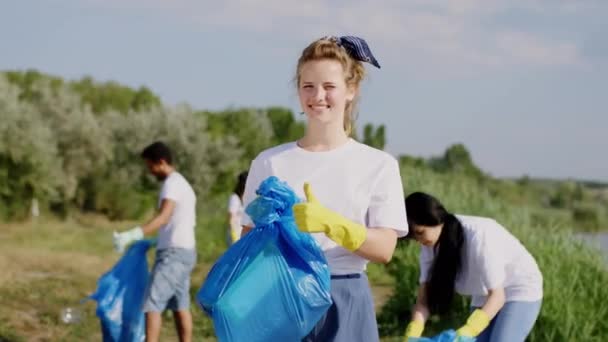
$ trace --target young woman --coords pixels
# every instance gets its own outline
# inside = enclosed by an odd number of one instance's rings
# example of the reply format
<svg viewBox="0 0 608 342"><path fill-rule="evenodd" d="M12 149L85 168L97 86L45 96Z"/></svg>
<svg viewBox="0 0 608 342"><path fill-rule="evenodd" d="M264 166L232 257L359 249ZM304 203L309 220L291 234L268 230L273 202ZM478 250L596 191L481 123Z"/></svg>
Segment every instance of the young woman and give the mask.
<svg viewBox="0 0 608 342"><path fill-rule="evenodd" d="M349 137L355 106L365 71L362 60L379 67L364 39L349 36L344 37L328 37L317 40L304 49L298 62L295 79L302 111L306 114L307 126L305 134L300 140L275 147L263 152L252 162L247 181L244 198L245 208L254 198L256 189L263 180L270 176L276 176L290 185L305 201L294 206L294 216L300 230L312 233L324 252L331 272L331 293L334 304L304 341L326 341L373 342L379 340L373 301L365 271L368 261L387 263L391 259L398 237L407 235L406 213L403 204L403 191L397 160L386 153L357 142ZM252 221L244 215L244 233L252 228Z"/></svg>
<svg viewBox="0 0 608 342"><path fill-rule="evenodd" d="M477 342L519 342L525 340L532 328L540 312L542 297L542 276L534 259L521 243L503 227L493 219L479 217L455 215L447 211L437 199L428 194L417 192L406 197L406 207L410 233L422 246L420 257L420 286L411 321L406 329L405 338L421 336L425 321L431 313L444 313L449 309L455 292L472 297L472 313L465 324L457 330L458 336L477 337Z"/></svg>
<svg viewBox="0 0 608 342"><path fill-rule="evenodd" d="M242 229L241 220L244 210L242 200L248 172L244 171L238 175L236 184L232 194L230 195L228 203L228 230L227 234L228 246L232 245L240 238Z"/></svg>

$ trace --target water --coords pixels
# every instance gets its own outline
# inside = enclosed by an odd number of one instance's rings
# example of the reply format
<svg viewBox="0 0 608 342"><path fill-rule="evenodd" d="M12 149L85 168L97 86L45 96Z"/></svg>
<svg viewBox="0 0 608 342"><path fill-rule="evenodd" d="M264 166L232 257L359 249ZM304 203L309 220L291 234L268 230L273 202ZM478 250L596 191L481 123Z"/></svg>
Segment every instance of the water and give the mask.
<svg viewBox="0 0 608 342"><path fill-rule="evenodd" d="M601 233L584 233L580 234L581 238L590 244L594 246L599 248L604 255L608 262L608 232L603 232Z"/></svg>

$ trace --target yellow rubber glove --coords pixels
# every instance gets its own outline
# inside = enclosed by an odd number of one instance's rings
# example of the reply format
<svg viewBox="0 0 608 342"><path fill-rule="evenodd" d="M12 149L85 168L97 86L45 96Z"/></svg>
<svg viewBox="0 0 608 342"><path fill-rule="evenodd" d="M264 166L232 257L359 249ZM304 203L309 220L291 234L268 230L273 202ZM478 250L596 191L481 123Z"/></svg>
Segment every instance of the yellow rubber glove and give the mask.
<svg viewBox="0 0 608 342"><path fill-rule="evenodd" d="M236 243L239 238L237 235L236 231L234 229L230 228L230 231L231 241L233 244Z"/></svg>
<svg viewBox="0 0 608 342"><path fill-rule="evenodd" d="M456 331L459 336L472 337L476 337L490 324L490 320L487 314L483 311L479 309L475 309L469 317L465 325Z"/></svg>
<svg viewBox="0 0 608 342"><path fill-rule="evenodd" d="M357 250L367 238L367 228L346 218L341 215L330 210L321 205L313 194L309 183L304 183L304 190L307 201L293 206L294 218L299 229L304 232L314 233L321 232L325 233L328 237L343 247L351 251Z"/></svg>
<svg viewBox="0 0 608 342"><path fill-rule="evenodd" d="M424 329L424 323L418 320L413 320L407 325L404 336L403 341L403 342L407 342L410 338L420 338Z"/></svg>

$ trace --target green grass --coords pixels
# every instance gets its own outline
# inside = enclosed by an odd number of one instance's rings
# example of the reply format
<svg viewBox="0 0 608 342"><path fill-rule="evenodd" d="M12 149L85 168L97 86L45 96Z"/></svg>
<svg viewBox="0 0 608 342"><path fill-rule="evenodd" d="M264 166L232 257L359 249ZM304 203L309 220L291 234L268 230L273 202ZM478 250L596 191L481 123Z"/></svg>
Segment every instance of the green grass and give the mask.
<svg viewBox="0 0 608 342"><path fill-rule="evenodd" d="M95 291L97 279L112 267L120 256L112 250L111 233L114 229L121 230L131 226L133 222L122 222L110 223L103 219L85 216L70 222L40 220L36 222L16 224L0 224L0 266L3 270L0 277L0 341L29 341L33 340L70 341L101 340L99 322L95 314L96 303L90 300L81 306L80 301ZM196 340L214 340L212 323L198 308L192 307ZM84 318L79 324L66 324L60 321L60 311L66 307L78 307L83 310ZM197 265L192 275L191 292L193 297L203 281L210 264L203 259ZM163 329L163 340L176 340L171 314L167 312L164 316ZM149 253L150 263L154 253Z"/></svg>
<svg viewBox="0 0 608 342"><path fill-rule="evenodd" d="M439 197L447 208L456 213L493 217L518 237L536 259L544 278L544 298L540 316L528 341L608 341L608 267L598 252L590 248L574 236L572 226L565 225L559 211L518 206L507 203L493 194L483 185L469 179L418 171L413 169L412 181L408 181L407 172L403 172L406 192L421 191L429 192ZM382 336L400 336L409 319L411 307L415 301L418 273L418 246L413 243L400 243L392 262L386 269L393 276L395 285L394 294L388 301L379 315L379 324ZM459 298L454 305L453 314L440 320L435 316L427 326L425 333L431 335L447 328L456 328L462 325L469 313L468 300Z"/></svg>
<svg viewBox="0 0 608 342"><path fill-rule="evenodd" d="M29 341L33 340L68 341L101 340L99 322L94 313L95 303L90 301L83 306L85 319L77 324L64 324L59 319L60 309L70 306L78 306L79 301L94 291L97 279L114 265L120 256L112 251L111 232L132 227L137 222L109 222L104 217L90 216L77 216L69 221L41 219L36 222L0 224L0 295L0 341ZM536 258L544 276L545 297L540 318L531 335L530 341L608 341L608 274L605 263L598 254L573 237L571 227L563 223L558 211L509 205L481 185L468 179L422 172L404 172L404 182L407 192L422 190L436 194L453 212L494 217L517 236ZM370 264L368 271L377 307L380 328L383 341L398 341L409 318L409 308L414 301L418 274L417 245L400 243L392 262L387 266ZM193 298L203 282L210 266L225 249L225 225L223 212L216 209L224 204L221 199L209 202L200 208L197 230L198 263L192 275L191 292ZM432 334L446 328L454 328L465 322L467 311L467 300L461 297L455 305L454 314L441 320L434 316L425 333ZM213 325L210 319L193 303L194 334L197 341L214 341ZM162 340L176 340L171 313L164 314Z"/></svg>
<svg viewBox="0 0 608 342"><path fill-rule="evenodd" d="M90 301L81 306L79 302L95 290L98 278L112 267L120 256L112 250L111 236L112 230L122 230L133 226L137 222L109 222L104 217L90 216L78 216L68 222L45 218L34 222L0 224L0 266L3 270L0 276L0 341L29 341L33 340L68 341L101 340L99 321L95 315L96 302ZM194 303L195 296L213 262L226 249L223 217L207 208L202 208L197 232L198 262L191 278L192 311L194 323L194 335L196 341L215 341L212 322ZM392 292L393 279L380 266L370 266L370 279L376 284L374 294L378 308ZM84 319L78 324L66 324L60 321L60 311L67 307L78 307L83 310ZM162 340L170 341L177 340L171 312L163 314ZM153 261L153 252L148 254L150 265ZM215 204L209 203L210 208Z"/></svg>

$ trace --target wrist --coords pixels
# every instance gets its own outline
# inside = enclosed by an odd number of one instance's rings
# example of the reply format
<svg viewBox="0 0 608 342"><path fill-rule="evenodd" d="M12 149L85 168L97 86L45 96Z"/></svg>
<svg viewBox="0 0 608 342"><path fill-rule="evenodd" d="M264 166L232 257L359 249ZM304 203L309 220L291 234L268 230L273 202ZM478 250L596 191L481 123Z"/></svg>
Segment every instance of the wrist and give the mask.
<svg viewBox="0 0 608 342"><path fill-rule="evenodd" d="M326 235L331 239L352 252L357 251L367 238L367 228L364 226L346 219L343 219L340 223L333 226L326 231Z"/></svg>
<svg viewBox="0 0 608 342"><path fill-rule="evenodd" d="M463 336L474 337L478 336L490 323L490 318L483 310L477 309L468 317L466 324L458 330L458 334Z"/></svg>
<svg viewBox="0 0 608 342"><path fill-rule="evenodd" d="M408 337L421 337L422 333L424 329L424 322L423 322L419 320L412 320L408 325L405 332L405 336Z"/></svg>
<svg viewBox="0 0 608 342"><path fill-rule="evenodd" d="M137 226L127 231L127 232L130 238L134 240L139 240L143 239L144 235L143 228L142 230L141 226Z"/></svg>

